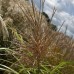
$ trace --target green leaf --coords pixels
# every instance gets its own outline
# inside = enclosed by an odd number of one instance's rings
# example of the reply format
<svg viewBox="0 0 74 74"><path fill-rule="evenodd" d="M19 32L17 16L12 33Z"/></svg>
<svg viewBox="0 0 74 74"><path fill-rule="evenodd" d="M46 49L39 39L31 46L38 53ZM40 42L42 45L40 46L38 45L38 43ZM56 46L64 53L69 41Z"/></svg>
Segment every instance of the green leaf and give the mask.
<svg viewBox="0 0 74 74"><path fill-rule="evenodd" d="M12 31L14 35L17 39L18 40L19 40L22 44L24 40L23 39L21 35L16 32L18 31L14 28L11 28Z"/></svg>
<svg viewBox="0 0 74 74"><path fill-rule="evenodd" d="M1 67L4 67L2 68L0 68L0 69L4 70L9 71L15 74L20 74L18 72L11 68L7 66L0 64Z"/></svg>
<svg viewBox="0 0 74 74"><path fill-rule="evenodd" d="M71 62L61 62L60 64L54 67L54 69L49 73L52 74L53 74L63 66L64 66L70 63Z"/></svg>

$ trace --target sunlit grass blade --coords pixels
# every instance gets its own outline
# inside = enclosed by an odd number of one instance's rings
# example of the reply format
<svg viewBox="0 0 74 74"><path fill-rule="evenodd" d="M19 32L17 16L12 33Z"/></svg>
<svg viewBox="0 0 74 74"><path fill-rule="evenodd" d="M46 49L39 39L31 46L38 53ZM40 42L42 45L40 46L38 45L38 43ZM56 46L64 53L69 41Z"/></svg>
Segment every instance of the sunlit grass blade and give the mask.
<svg viewBox="0 0 74 74"><path fill-rule="evenodd" d="M53 74L58 70L64 66L68 64L71 64L71 62L61 62L59 65L55 66L51 72L49 73L52 74Z"/></svg>

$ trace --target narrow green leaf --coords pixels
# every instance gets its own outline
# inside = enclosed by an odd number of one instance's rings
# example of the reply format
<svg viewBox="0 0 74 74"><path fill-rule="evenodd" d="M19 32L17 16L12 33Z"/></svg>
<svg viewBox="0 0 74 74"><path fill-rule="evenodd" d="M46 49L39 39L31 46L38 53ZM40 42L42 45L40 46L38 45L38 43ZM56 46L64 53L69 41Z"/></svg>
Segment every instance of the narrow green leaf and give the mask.
<svg viewBox="0 0 74 74"><path fill-rule="evenodd" d="M1 69L7 70L15 74L20 74L18 72L11 68L7 66L0 64L0 66L5 67Z"/></svg>
<svg viewBox="0 0 74 74"><path fill-rule="evenodd" d="M50 73L50 74L54 74L55 72L56 71L61 67L67 64L69 62L63 62L58 65L54 67L54 68Z"/></svg>

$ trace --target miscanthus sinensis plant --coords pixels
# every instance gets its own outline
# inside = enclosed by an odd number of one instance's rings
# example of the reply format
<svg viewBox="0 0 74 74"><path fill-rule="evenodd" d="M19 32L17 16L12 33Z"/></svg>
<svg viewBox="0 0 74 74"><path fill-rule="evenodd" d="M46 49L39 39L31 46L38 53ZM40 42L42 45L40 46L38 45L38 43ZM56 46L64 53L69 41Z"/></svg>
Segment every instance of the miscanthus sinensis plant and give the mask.
<svg viewBox="0 0 74 74"><path fill-rule="evenodd" d="M48 60L49 56L48 54L52 55L55 53L51 53L52 50L59 49L56 42L58 42L59 37L54 43L54 37L58 36L56 35L58 34L54 31L52 31L50 26L48 26L47 21L46 23L45 19L41 13L42 12L38 12L35 7L33 0L31 0L31 5L29 6L26 1L21 2L20 0L13 0L14 3L19 7L22 12L22 16L23 20L25 23L24 25L25 27L21 29L15 29L15 27L10 27L11 31L12 29L13 36L14 38L12 42L13 48L14 49L6 48L0 48L0 50L4 50L6 53L4 54L11 56L11 60L13 57L14 59L13 61L1 59L2 60L10 64L10 66L2 64L0 64L0 70L3 70L5 74L7 73L8 74L57 74L55 73L61 74L60 69L64 67L66 65L71 63L69 62L62 62L60 63L56 66L51 65L49 59ZM41 8L43 13L44 4L45 0L40 0ZM52 18L51 16L50 25L52 20L52 19L56 11L55 7L53 10ZM64 23L63 23L58 31L59 31ZM25 36L25 39L23 39L23 36ZM60 53L59 55L61 55ZM22 28L22 25L21 26Z"/></svg>

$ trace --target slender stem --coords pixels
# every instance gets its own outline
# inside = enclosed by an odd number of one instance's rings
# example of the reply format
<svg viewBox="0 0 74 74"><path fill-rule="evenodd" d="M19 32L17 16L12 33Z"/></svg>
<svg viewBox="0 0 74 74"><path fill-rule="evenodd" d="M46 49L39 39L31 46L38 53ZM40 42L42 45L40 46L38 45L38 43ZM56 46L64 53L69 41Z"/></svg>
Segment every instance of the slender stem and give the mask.
<svg viewBox="0 0 74 74"><path fill-rule="evenodd" d="M40 54L38 52L37 61L37 74L40 74Z"/></svg>

